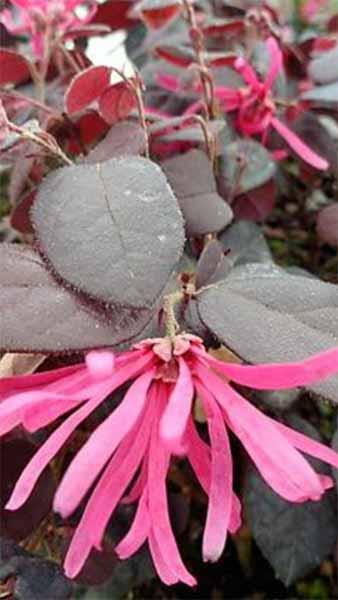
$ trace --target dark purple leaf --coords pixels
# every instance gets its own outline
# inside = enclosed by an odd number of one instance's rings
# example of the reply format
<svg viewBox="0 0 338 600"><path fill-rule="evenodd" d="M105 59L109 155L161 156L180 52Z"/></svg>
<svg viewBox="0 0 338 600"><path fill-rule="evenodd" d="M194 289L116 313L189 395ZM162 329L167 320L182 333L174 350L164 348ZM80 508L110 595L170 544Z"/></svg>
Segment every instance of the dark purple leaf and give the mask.
<svg viewBox="0 0 338 600"><path fill-rule="evenodd" d="M152 312L147 310L132 310L107 306L103 307L91 304L85 299L60 286L47 271L40 256L31 249L23 246L3 243L0 247L0 260L1 264L0 279L0 329L1 333L0 349L10 351L44 352L57 353L116 345L133 337L141 331L152 317Z"/></svg>
<svg viewBox="0 0 338 600"><path fill-rule="evenodd" d="M162 167L177 197L186 222L187 236L201 235L222 230L232 219L232 212L230 208L217 193L215 180L211 163L203 151L195 149L185 154L169 159L162 163Z"/></svg>
<svg viewBox="0 0 338 600"><path fill-rule="evenodd" d="M256 263L235 268L223 282L203 292L199 298L199 312L203 322L224 344L245 360L252 363L300 361L311 355L338 345L338 295L336 286L310 277L292 275L273 265ZM333 376L319 383L309 386L310 390L338 403L338 376Z"/></svg>
<svg viewBox="0 0 338 600"><path fill-rule="evenodd" d="M4 508L11 494L18 479L26 465L35 453L37 449L33 443L23 438L15 438L7 441L2 440L0 445L1 479L1 491L0 495L1 503L1 524L2 534L13 539L18 541L22 540L32 533L51 510L53 498L55 491L55 484L50 467L45 469L28 500L21 508L16 511L9 511Z"/></svg>
<svg viewBox="0 0 338 600"><path fill-rule="evenodd" d="M287 586L306 575L317 566L332 552L336 539L336 515L332 493L326 493L320 501L310 501L303 503L291 503L278 496L264 481L256 469L251 467L247 475L244 498L244 502L249 526L258 545L266 558L274 568L277 576ZM295 416L291 421L291 426L317 440L320 438L317 432L309 423ZM316 472L328 473L320 461L314 461Z"/></svg>
<svg viewBox="0 0 338 600"><path fill-rule="evenodd" d="M316 227L318 236L321 241L330 245L334 247L338 247L338 202L321 210L318 216L317 221Z"/></svg>
<svg viewBox="0 0 338 600"><path fill-rule="evenodd" d="M303 93L301 97L303 100L310 101L311 104L316 107L320 107L338 111L338 82L336 82L326 85L318 86Z"/></svg>
<svg viewBox="0 0 338 600"><path fill-rule="evenodd" d="M145 134L143 129L138 123L133 122L124 121L113 126L108 132L104 139L98 143L92 151L81 161L85 163L100 163L120 156L139 155L143 153L145 149Z"/></svg>
<svg viewBox="0 0 338 600"><path fill-rule="evenodd" d="M271 213L275 205L276 189L275 181L272 179L261 186L249 191L245 194L240 195L235 198L231 206L237 219L261 222L265 220Z"/></svg>
<svg viewBox="0 0 338 600"><path fill-rule="evenodd" d="M219 184L222 195L227 198L229 194L235 196L246 193L265 184L274 176L275 170L275 164L267 150L260 143L250 139L242 139L229 144L220 158L220 167Z"/></svg>
<svg viewBox="0 0 338 600"><path fill-rule="evenodd" d="M218 281L224 279L231 267L231 263L229 262L228 258L224 253L224 247L220 241L216 240L211 240L205 247L198 260L196 278L196 288L198 289L207 285Z"/></svg>
<svg viewBox="0 0 338 600"><path fill-rule="evenodd" d="M316 116L310 112L305 112L294 122L292 128L302 140L308 146L320 156L328 161L332 169L336 172L338 172L338 146L337 141L332 138L329 132L320 122ZM338 100L337 102L337 109L338 107Z"/></svg>
<svg viewBox="0 0 338 600"><path fill-rule="evenodd" d="M115 158L100 164L64 167L46 178L42 184L33 207L32 216L41 251L58 275L69 284L99 301L130 308L143 308L152 306L161 293L181 256L184 242L183 220L176 200L160 168L150 160L138 157Z"/></svg>
<svg viewBox="0 0 338 600"><path fill-rule="evenodd" d="M6 597L18 600L60 600L65 600L71 597L72 593L72 584L62 573L61 568L54 562L44 560L34 556L15 544L13 541L1 537L0 544L0 580L3 581L9 580L12 587L13 594Z"/></svg>
<svg viewBox="0 0 338 600"><path fill-rule="evenodd" d="M223 249L227 252L227 258L232 267L250 263L256 263L261 262L263 263L272 262L272 258L270 250L260 227L250 221L241 220L234 223L220 236L220 241L223 245Z"/></svg>
<svg viewBox="0 0 338 600"><path fill-rule="evenodd" d="M114 545L108 540L104 540L102 546L102 550L98 550L93 548L78 576L76 578L76 583L77 583L87 586L94 586L101 585L111 577L115 569L118 559L114 549Z"/></svg>
<svg viewBox="0 0 338 600"><path fill-rule="evenodd" d="M336 45L335 47L315 58L310 62L309 69L309 74L311 78L316 82L320 84L325 84L333 82L338 80L338 46Z"/></svg>

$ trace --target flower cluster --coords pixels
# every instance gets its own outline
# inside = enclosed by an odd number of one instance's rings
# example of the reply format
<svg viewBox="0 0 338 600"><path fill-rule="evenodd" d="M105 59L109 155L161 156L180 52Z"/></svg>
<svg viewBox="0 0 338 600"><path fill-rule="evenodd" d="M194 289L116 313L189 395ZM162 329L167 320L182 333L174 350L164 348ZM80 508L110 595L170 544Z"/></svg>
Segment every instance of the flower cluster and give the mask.
<svg viewBox="0 0 338 600"><path fill-rule="evenodd" d="M238 437L265 480L276 493L291 502L317 501L332 484L330 477L317 474L301 453L312 455L338 468L338 453L263 414L243 397L231 384L263 389L281 389L313 383L338 372L338 349L333 349L299 363L250 366L220 362L207 352L201 339L193 335L183 334L172 338L144 340L129 351L115 356L110 351L91 351L82 364L39 374L0 379L0 431L2 435L21 425L28 431L33 432L65 417L41 446L22 473L6 508L14 511L25 503L43 471L86 418L102 404L107 396L129 381L130 385L118 407L97 427L72 460L61 481L54 499L54 509L66 517L73 513L87 494L91 493L65 559L65 571L69 577L76 577L93 547L100 549L106 526L119 503L138 503L134 520L129 531L115 549L120 558L130 557L147 541L157 571L163 582L169 585L180 581L193 586L196 582L183 563L178 550L169 519L166 482L173 456L186 457L209 500L203 539L203 560L216 561L223 551L228 533L235 533L241 524L241 506L233 488L233 470L229 431ZM208 443L201 438L193 418L194 402L199 402L206 417L209 437Z"/></svg>
<svg viewBox="0 0 338 600"><path fill-rule="evenodd" d="M222 110L227 113L235 113L236 117L235 122L236 127L241 134L249 137L260 136L263 144L267 143L270 130L274 129L285 141L291 149L307 163L320 170L327 170L328 162L322 158L304 143L278 116L279 106L273 94L274 84L283 67L283 57L282 52L275 38L269 37L265 43L270 57L270 66L264 81L261 81L251 64L244 57L239 57L234 63L234 68L241 76L245 85L238 89L217 84L214 89L214 97L218 102ZM168 77L160 75L158 81L164 87L168 88L168 81L172 90L179 89L179 82L172 76ZM199 100L191 105L185 112L186 115L194 114L200 111L203 103ZM197 91L201 91L200 85Z"/></svg>
<svg viewBox="0 0 338 600"><path fill-rule="evenodd" d="M97 0L11 0L12 5L19 10L20 19L17 23L13 18L12 12L7 9L2 12L1 21L10 32L16 35L25 35L29 36L34 54L38 59L44 55L46 38L48 38L48 44L52 38L56 38L63 35L68 31L74 28L87 23L93 18L97 8ZM87 14L83 19L78 16L75 11L80 7L85 8Z"/></svg>

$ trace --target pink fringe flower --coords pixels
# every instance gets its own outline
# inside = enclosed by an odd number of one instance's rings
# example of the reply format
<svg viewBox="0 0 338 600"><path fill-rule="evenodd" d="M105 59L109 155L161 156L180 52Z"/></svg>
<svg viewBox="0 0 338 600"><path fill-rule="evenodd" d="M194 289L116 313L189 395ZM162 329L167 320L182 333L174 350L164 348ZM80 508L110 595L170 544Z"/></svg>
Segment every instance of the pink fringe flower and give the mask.
<svg viewBox="0 0 338 600"><path fill-rule="evenodd" d="M273 86L283 67L283 55L275 38L271 37L265 42L270 56L270 66L264 81L261 81L250 63L241 57L236 60L234 64L235 69L240 73L246 85L239 89L230 88L223 86L214 86L214 96L219 102L222 109L226 112L237 112L236 124L237 128L242 135L250 137L255 136L261 136L262 142L266 143L270 129L275 129L280 136L286 141L289 147L307 163L319 170L326 170L329 166L327 161L321 157L310 148L284 123L277 116L277 107L273 97ZM178 91L180 82L173 76L159 75L158 81L161 86L170 91ZM186 110L185 114L194 114L200 111L202 105L202 101L197 101Z"/></svg>
<svg viewBox="0 0 338 600"><path fill-rule="evenodd" d="M233 432L240 440L265 480L276 493L290 502L317 501L332 484L330 477L317 474L304 457L303 452L320 459L338 468L338 453L263 414L233 388L230 382L258 389L282 389L314 383L338 372L338 348L332 349L298 363L249 366L221 362L208 354L199 338L185 334L173 338L146 340L116 357L109 351L93 351L87 355L85 363L40 374L0 379L0 434L5 434L20 424L31 433L64 416L62 424L58 424L30 461L18 480L7 506L8 510L16 510L25 503L44 469L88 416L103 403L106 397L129 381L129 388L120 404L94 431L73 459L66 471L55 495L54 507L64 518L72 514L90 490L91 495L75 532L65 560L65 572L70 577L75 577L81 570L92 548L100 549L106 527L118 504L137 502L137 510L130 530L115 549L121 559L130 557L147 541L159 577L168 585L181 581L191 586L197 583L182 562L169 519L166 483L172 455L186 456L208 498L208 505L202 552L205 561L216 561L223 551L228 533L235 533L241 524L240 503L233 490L233 467L228 431ZM209 443L204 442L199 435L193 420L193 404L198 396L207 420Z"/></svg>
<svg viewBox="0 0 338 600"><path fill-rule="evenodd" d="M55 37L56 34L61 35L72 29L89 22L94 15L97 9L97 0L10 0L12 4L20 10L20 21L16 22L13 18L11 11L6 9L2 11L0 20L11 33L15 35L20 35L24 34L29 36L34 54L37 58L42 58L45 50L45 39L47 35ZM76 15L75 11L79 6L87 8L87 14L83 20Z"/></svg>

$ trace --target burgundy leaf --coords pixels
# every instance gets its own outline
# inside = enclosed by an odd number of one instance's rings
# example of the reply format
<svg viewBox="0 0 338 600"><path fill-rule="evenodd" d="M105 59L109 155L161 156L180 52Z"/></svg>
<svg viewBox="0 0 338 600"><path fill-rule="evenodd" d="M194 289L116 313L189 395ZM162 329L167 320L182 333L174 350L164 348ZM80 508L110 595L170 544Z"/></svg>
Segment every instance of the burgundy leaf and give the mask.
<svg viewBox="0 0 338 600"><path fill-rule="evenodd" d="M33 233L33 229L29 213L35 199L37 191L36 188L24 196L14 209L11 214L10 219L10 225L18 231L24 234L29 234Z"/></svg>
<svg viewBox="0 0 338 600"><path fill-rule="evenodd" d="M24 56L12 50L7 50L0 47L0 85L4 85L9 83L16 84L22 83L30 79L30 63Z"/></svg>
<svg viewBox="0 0 338 600"><path fill-rule="evenodd" d="M103 66L91 66L74 77L71 82L65 94L65 106L66 110L70 115L79 111L85 108L100 97L106 88L109 86L111 70L107 67Z"/></svg>
<svg viewBox="0 0 338 600"><path fill-rule="evenodd" d="M60 286L47 270L40 256L27 246L1 243L0 248L1 269L0 274L0 329L1 333L0 346L1 351L22 352L37 352L58 354L66 352L113 346L128 340L138 334L146 325L152 316L152 312L144 310L132 310L96 305L84 296L79 296Z"/></svg>
<svg viewBox="0 0 338 600"><path fill-rule="evenodd" d="M107 123L112 124L127 117L136 105L136 100L135 93L127 83L123 81L121 81L107 88L100 97L99 102L99 110L102 116Z"/></svg>
<svg viewBox="0 0 338 600"><path fill-rule="evenodd" d="M330 245L334 247L338 247L338 203L325 207L318 215L316 228L317 230L317 234L321 241Z"/></svg>
<svg viewBox="0 0 338 600"><path fill-rule="evenodd" d="M145 149L145 135L144 131L138 123L134 122L123 121L114 125L108 132L104 139L98 143L88 156L83 159L83 162L88 163L100 163L115 157L130 155L139 155L143 153Z"/></svg>
<svg viewBox="0 0 338 600"><path fill-rule="evenodd" d="M154 29L160 28L166 25L176 17L178 16L182 9L182 6L180 0L142 0L137 6L137 12L149 28Z"/></svg>
<svg viewBox="0 0 338 600"><path fill-rule="evenodd" d="M177 197L186 222L187 236L201 235L222 230L232 220L232 212L230 208L218 194L216 188L216 182L214 177L211 163L204 152L196 149L163 162L162 167Z"/></svg>
<svg viewBox="0 0 338 600"><path fill-rule="evenodd" d="M175 197L159 167L149 159L133 156L113 159L97 164L84 164L56 170L42 182L32 212L32 218L41 251L58 275L68 284L101 302L140 309L151 306L156 302L180 258L184 241L183 220Z"/></svg>

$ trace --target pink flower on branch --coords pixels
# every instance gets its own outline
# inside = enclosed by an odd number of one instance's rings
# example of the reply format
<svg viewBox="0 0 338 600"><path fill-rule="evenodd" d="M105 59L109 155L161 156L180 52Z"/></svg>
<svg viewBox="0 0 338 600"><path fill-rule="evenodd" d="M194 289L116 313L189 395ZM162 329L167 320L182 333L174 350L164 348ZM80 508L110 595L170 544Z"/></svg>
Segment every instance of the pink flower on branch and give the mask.
<svg viewBox="0 0 338 600"><path fill-rule="evenodd" d="M93 17L97 9L97 0L10 0L12 4L19 10L20 20L16 23L10 10L3 10L0 19L1 21L10 32L16 35L26 35L30 36L33 51L36 57L40 58L44 55L46 38L61 36L67 32L81 25L88 23ZM85 8L88 12L83 19L76 15L76 9L81 7Z"/></svg>
<svg viewBox="0 0 338 600"><path fill-rule="evenodd" d="M329 166L327 161L321 157L308 146L283 122L278 118L278 107L273 95L273 89L275 82L283 67L283 60L282 53L275 38L269 37L266 42L270 58L270 66L264 81L261 81L256 72L249 62L240 56L234 63L235 69L239 72L243 79L245 86L239 89L222 86L214 86L214 96L219 102L221 109L228 113L236 112L235 124L238 130L243 136L260 136L264 144L266 144L270 130L274 129L285 141L291 149L307 163L319 170L326 170ZM173 92L180 88L179 83L174 76L159 75L158 80L161 86ZM197 101L186 110L186 114L194 114L202 109L202 101Z"/></svg>
<svg viewBox="0 0 338 600"><path fill-rule="evenodd" d="M204 561L216 561L223 551L228 533L235 533L241 524L240 503L233 490L233 466L228 431L232 431L240 440L265 480L276 493L291 502L317 501L332 484L330 477L317 474L301 453L314 456L338 468L338 453L261 413L231 386L231 382L258 389L281 389L313 383L338 372L338 349L333 349L298 363L249 366L221 362L208 354L199 338L185 334L170 338L146 340L116 357L108 351L89 352L84 363L46 373L0 379L0 431L2 435L19 425L33 432L64 416L63 424L57 425L21 474L7 506L8 510L16 510L25 503L44 469L91 413L102 404L107 396L129 381L130 386L119 406L96 428L77 454L66 471L55 495L54 507L64 518L72 514L90 490L91 495L75 532L65 560L65 569L68 577L75 577L81 570L92 548L100 549L106 527L118 504L137 502L137 510L131 528L115 549L120 558L128 558L147 542L157 571L163 582L169 585L182 581L188 585L197 583L182 562L170 524L166 487L171 461L176 454L188 460L208 498L208 505L202 550ZM199 435L193 420L193 405L197 397L201 403L208 425L209 443L204 442Z"/></svg>

